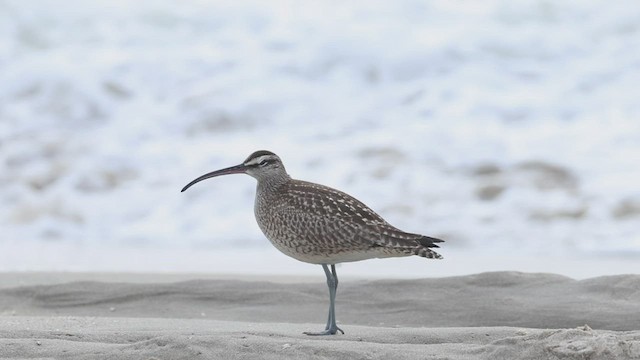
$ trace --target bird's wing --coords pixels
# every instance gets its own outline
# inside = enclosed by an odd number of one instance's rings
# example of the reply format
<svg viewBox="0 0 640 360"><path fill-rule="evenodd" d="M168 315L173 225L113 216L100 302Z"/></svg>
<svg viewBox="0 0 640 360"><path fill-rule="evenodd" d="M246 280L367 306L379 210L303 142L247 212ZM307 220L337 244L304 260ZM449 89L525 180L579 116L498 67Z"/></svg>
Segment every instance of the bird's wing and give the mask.
<svg viewBox="0 0 640 360"><path fill-rule="evenodd" d="M324 218L339 222L343 221L349 223L361 225L389 225L383 218L357 199L343 192L326 186L308 182L299 181L295 183L291 183L288 191L296 196L288 197L288 201L293 209L303 212L315 217Z"/></svg>
<svg viewBox="0 0 640 360"><path fill-rule="evenodd" d="M438 248L437 243L443 240L416 234L403 232L388 223L379 215L360 201L345 193L335 189L314 183L302 182L297 184L292 184L288 190L297 196L287 197L289 211L295 212L291 218L298 218L300 222L305 223L305 237L307 241L326 244L333 246L340 245L350 246L353 250L383 247L427 257L440 257L428 248Z"/></svg>

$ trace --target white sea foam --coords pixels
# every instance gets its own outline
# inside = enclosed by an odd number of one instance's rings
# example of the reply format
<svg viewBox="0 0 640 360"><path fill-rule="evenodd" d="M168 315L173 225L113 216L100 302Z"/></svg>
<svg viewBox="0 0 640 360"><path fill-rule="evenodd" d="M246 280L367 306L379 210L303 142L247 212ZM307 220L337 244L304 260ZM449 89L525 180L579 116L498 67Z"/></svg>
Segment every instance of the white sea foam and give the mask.
<svg viewBox="0 0 640 360"><path fill-rule="evenodd" d="M195 252L240 249L260 250L270 247L255 224L252 211L255 181L239 176L210 180L180 194L180 187L202 173L241 162L252 150L269 149L281 155L292 176L330 185L355 195L402 229L447 238L446 247L477 256L517 254L535 256L640 256L640 103L637 89L640 82L640 5L635 1L571 1L558 4L541 1L405 1L367 3L272 1L215 2L185 1L1 2L0 7L0 249L4 254L38 248L39 244L117 249L180 248ZM4 255L0 270L22 269L23 259ZM51 268L65 269L65 263L38 253ZM148 259L139 270L160 270L164 264ZM112 269L119 269L118 259L111 259ZM92 270L91 261L80 270Z"/></svg>

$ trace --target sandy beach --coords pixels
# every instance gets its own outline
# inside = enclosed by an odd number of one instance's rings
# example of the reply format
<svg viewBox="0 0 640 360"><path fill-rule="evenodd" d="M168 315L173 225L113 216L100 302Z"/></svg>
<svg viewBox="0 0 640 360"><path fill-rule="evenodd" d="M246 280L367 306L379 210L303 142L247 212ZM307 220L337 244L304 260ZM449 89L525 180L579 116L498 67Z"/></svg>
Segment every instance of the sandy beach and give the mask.
<svg viewBox="0 0 640 360"><path fill-rule="evenodd" d="M634 359L640 359L640 275L623 275L577 280L558 275L511 272L494 272L465 276L403 280L345 280L340 283L337 301L338 322L347 334L327 337L308 337L301 332L321 329L326 315L327 297L325 283L319 278L256 277L146 274L0 273L0 358L111 359L325 359Z"/></svg>

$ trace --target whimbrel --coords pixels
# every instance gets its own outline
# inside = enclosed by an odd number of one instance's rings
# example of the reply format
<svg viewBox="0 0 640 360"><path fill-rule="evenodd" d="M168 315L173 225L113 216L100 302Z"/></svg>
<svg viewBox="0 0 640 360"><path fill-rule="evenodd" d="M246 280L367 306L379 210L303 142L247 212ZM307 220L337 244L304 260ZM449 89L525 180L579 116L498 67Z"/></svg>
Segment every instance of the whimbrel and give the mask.
<svg viewBox="0 0 640 360"><path fill-rule="evenodd" d="M196 183L209 178L228 174L245 173L258 180L254 210L257 222L262 231L275 247L283 253L300 261L309 263L322 265L327 279L330 300L328 317L325 330L320 332L304 332L308 335L332 335L338 332L345 333L336 325L335 308L335 300L338 282L335 264L375 258L398 257L414 255L434 259L442 259L434 250L442 240L435 238L402 231L391 225L371 209L350 195L326 186L304 181L292 179L288 174L280 158L270 151L261 150L253 153L241 164L205 174L192 181L183 188L182 193Z"/></svg>

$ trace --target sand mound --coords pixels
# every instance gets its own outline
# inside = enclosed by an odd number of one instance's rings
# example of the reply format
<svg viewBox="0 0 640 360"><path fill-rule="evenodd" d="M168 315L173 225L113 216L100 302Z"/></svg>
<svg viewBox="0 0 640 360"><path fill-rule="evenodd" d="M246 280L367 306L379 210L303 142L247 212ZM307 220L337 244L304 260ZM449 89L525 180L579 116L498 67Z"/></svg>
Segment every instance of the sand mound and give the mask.
<svg viewBox="0 0 640 360"><path fill-rule="evenodd" d="M640 317L636 316L640 305L640 276L630 275L595 278L579 281L556 275L503 272L448 278L414 280L346 281L341 283L338 293L338 317L346 334L332 337L310 337L303 335L303 331L320 329L326 316L327 296L324 283L274 283L262 281L216 280L196 280L173 283L76 282L4 288L0 292L0 358L97 358L138 359L249 358L272 359L304 358L395 359L640 359Z"/></svg>

